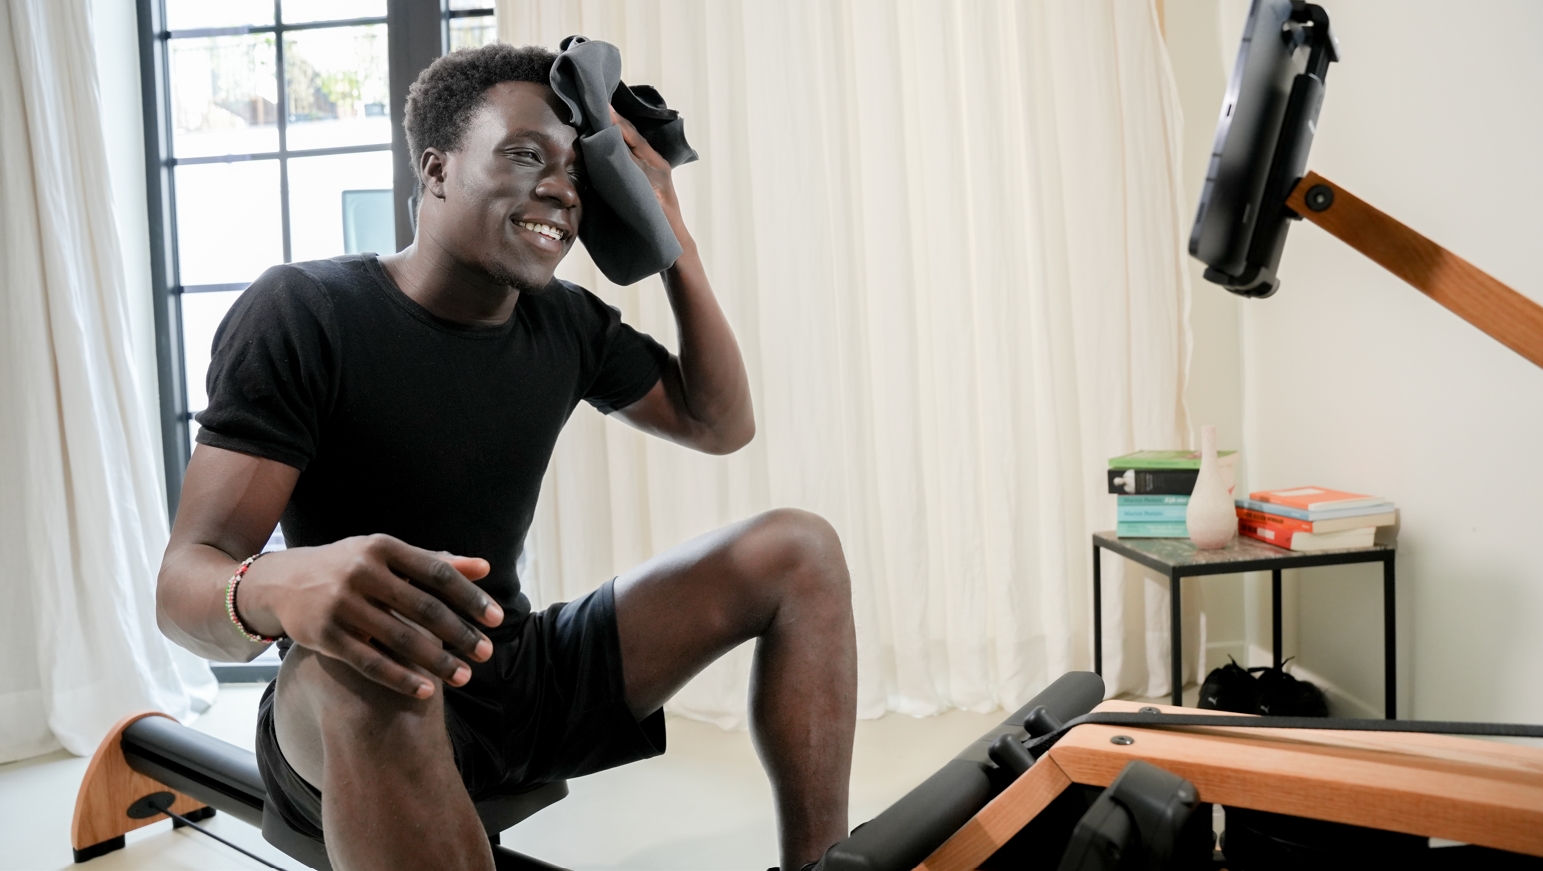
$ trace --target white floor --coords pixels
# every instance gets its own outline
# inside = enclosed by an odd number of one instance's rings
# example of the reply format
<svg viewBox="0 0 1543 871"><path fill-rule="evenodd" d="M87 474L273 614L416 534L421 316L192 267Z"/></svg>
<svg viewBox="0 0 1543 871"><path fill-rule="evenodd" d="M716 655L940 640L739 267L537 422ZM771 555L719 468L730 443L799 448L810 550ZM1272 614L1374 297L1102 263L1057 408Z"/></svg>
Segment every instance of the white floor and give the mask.
<svg viewBox="0 0 1543 871"><path fill-rule="evenodd" d="M505 845L571 869L763 869L776 863L775 831L769 791L746 732L724 732L711 725L671 717L668 723L669 751L662 757L570 782L571 795L503 835ZM851 820L855 824L876 815L1006 715L953 712L923 720L896 715L858 723L852 786ZM0 871L74 869L68 835L75 797L88 760L60 752L0 767ZM161 822L128 834L126 848L79 866L83 871L149 869L213 871L262 868L257 863L197 833ZM194 727L250 750L259 685L226 685L216 705ZM286 869L302 867L264 842L257 829L222 814L209 821L212 830Z"/></svg>

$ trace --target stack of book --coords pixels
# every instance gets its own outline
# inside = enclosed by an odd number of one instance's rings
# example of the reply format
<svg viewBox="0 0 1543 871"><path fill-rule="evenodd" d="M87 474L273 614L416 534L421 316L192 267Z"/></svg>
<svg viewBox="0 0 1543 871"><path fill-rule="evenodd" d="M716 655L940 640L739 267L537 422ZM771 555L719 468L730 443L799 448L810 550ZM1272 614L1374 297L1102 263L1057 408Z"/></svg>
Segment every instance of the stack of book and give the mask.
<svg viewBox="0 0 1543 871"><path fill-rule="evenodd" d="M1316 487L1301 487L1289 489L1253 492L1249 498L1236 500L1240 534L1280 547L1296 551L1313 551L1371 546L1374 542L1377 527L1393 525L1396 517L1394 504L1383 498Z"/></svg>
<svg viewBox="0 0 1543 871"><path fill-rule="evenodd" d="M1108 482L1109 492L1117 495L1117 536L1124 538L1188 538L1186 515L1190 495L1194 487L1200 464L1200 452L1184 450L1146 450L1109 459ZM1233 474L1238 455L1236 451L1218 451L1218 464L1229 490L1233 487Z"/></svg>

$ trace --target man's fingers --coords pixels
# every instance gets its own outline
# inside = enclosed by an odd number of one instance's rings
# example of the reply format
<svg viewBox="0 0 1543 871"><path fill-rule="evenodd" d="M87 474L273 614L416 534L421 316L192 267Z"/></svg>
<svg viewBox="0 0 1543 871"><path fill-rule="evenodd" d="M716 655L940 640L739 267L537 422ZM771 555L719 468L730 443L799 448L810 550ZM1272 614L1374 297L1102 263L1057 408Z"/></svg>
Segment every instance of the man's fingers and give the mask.
<svg viewBox="0 0 1543 871"><path fill-rule="evenodd" d="M441 558L451 564L453 568L468 579L474 581L480 580L489 574L491 567L489 562L483 558L464 557L446 554Z"/></svg>
<svg viewBox="0 0 1543 871"><path fill-rule="evenodd" d="M635 125L611 108L611 117L614 124L621 128L624 141L634 153L635 158L648 164L655 169L668 168L668 163L653 148L637 129Z"/></svg>
<svg viewBox="0 0 1543 871"><path fill-rule="evenodd" d="M621 128L624 141L631 147L635 149L640 142L645 142L632 123L617 112L614 107L609 110L612 123Z"/></svg>
<svg viewBox="0 0 1543 871"><path fill-rule="evenodd" d="M435 596L402 580L386 571L382 580L382 588L377 597L381 603L422 627L434 636L449 644L459 652L477 661L484 661L492 655L492 645L489 639Z"/></svg>
<svg viewBox="0 0 1543 871"><path fill-rule="evenodd" d="M433 694L433 685L430 681L390 658L369 644L343 631L338 631L328 646L333 649L321 651L347 663L368 679L396 692L415 698L426 699Z"/></svg>
<svg viewBox="0 0 1543 871"><path fill-rule="evenodd" d="M446 651L431 637L395 616L372 605L364 605L350 620L358 632L372 639L380 646L392 652L400 660L420 667L452 686L461 686L470 680L471 672L467 665Z"/></svg>
<svg viewBox="0 0 1543 871"><path fill-rule="evenodd" d="M383 539L381 543L388 567L434 595L456 610L489 627L501 625L504 616L501 607L484 591L465 577L443 558L431 552L414 547L393 539Z"/></svg>

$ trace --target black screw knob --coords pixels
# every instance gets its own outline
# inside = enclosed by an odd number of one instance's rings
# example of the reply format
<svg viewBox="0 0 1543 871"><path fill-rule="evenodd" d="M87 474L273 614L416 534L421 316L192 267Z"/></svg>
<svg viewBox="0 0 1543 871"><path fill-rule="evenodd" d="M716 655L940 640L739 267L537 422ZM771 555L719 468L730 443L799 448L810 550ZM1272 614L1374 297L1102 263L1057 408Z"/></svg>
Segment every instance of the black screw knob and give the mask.
<svg viewBox="0 0 1543 871"><path fill-rule="evenodd" d="M1332 188L1326 185L1318 184L1309 189L1304 197L1308 207L1315 212L1322 212L1329 208L1334 203L1334 193Z"/></svg>
<svg viewBox="0 0 1543 871"><path fill-rule="evenodd" d="M1134 739L1126 735L1115 735L1110 738L1110 742L1115 745L1128 746L1135 743Z"/></svg>
<svg viewBox="0 0 1543 871"><path fill-rule="evenodd" d="M1044 705L1034 706L1026 716L1023 725L1030 738L1039 738L1054 732L1063 726L1063 722L1051 714Z"/></svg>

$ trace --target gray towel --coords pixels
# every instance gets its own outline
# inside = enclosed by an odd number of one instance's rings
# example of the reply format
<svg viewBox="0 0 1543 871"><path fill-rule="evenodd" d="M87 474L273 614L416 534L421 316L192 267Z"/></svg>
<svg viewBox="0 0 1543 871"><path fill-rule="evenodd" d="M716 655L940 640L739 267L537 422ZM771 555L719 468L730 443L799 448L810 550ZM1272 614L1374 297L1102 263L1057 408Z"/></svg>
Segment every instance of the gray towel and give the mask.
<svg viewBox="0 0 1543 871"><path fill-rule="evenodd" d="M583 196L584 216L578 233L595 264L610 281L623 286L666 270L683 252L643 171L635 164L619 128L610 121L610 108L634 124L642 136L674 167L699 158L686 141L679 112L668 108L659 93L650 86L629 87L620 81L621 57L616 45L572 35L564 39L550 75L551 86L570 111L569 123L579 131L578 147L585 164L589 185Z"/></svg>

